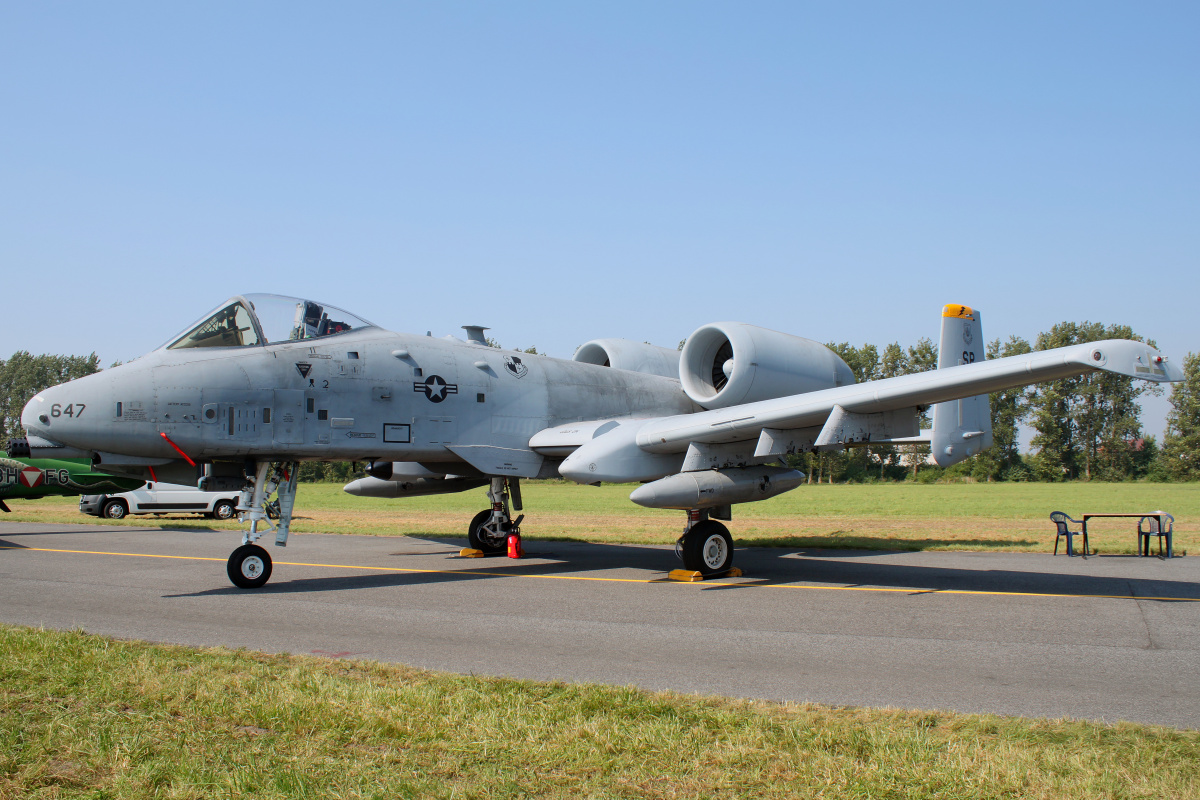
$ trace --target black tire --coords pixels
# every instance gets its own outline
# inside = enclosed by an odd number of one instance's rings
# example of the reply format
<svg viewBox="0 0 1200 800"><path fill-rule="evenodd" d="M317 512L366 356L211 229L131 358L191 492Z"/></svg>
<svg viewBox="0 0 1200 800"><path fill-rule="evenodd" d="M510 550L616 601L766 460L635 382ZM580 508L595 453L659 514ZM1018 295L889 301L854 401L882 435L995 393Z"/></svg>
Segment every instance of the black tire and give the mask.
<svg viewBox="0 0 1200 800"><path fill-rule="evenodd" d="M101 514L104 518L118 520L125 518L128 513L128 507L124 500L115 499L107 501L102 508Z"/></svg>
<svg viewBox="0 0 1200 800"><path fill-rule="evenodd" d="M472 520L468 529L468 542L470 547L489 554L493 554L505 552L507 543L504 536L499 541L495 541L483 527L491 518L492 510L486 510L478 513Z"/></svg>
<svg viewBox="0 0 1200 800"><path fill-rule="evenodd" d="M236 516L236 510L235 503L230 500L221 500L216 503L211 514L212 518L220 520L228 520Z"/></svg>
<svg viewBox="0 0 1200 800"><path fill-rule="evenodd" d="M683 538L682 557L686 570L696 571L706 576L721 574L729 571L733 563L733 544L732 539L726 527L720 523L713 520L704 520L693 526Z"/></svg>
<svg viewBox="0 0 1200 800"><path fill-rule="evenodd" d="M259 588L266 584L272 574L272 561L267 551L257 545L247 544L236 549L229 558L227 565L227 574L234 585L240 588L249 589Z"/></svg>

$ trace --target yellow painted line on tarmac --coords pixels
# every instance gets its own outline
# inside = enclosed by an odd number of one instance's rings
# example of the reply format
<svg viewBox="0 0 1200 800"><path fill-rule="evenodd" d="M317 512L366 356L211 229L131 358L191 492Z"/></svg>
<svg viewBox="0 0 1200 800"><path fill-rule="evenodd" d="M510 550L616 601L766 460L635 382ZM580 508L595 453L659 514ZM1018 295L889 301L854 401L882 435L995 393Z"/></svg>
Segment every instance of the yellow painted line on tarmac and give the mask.
<svg viewBox="0 0 1200 800"><path fill-rule="evenodd" d="M519 574L511 572L497 572L469 569L453 570L273 561L274 565L320 568L359 570L396 573L453 575L615 583L668 584L701 588L743 588L894 593L912 595L926 594L1046 598L1069 598L1200 602L1200 598L1085 594L1023 592L887 587L852 586L836 586L805 584L765 583L752 581L722 582L710 581L695 583L672 581L662 578L630 578L560 575ZM0 547L4 550L74 554L223 562L227 559L209 557L42 548L22 547Z"/></svg>
<svg viewBox="0 0 1200 800"><path fill-rule="evenodd" d="M226 561L226 559L192 556L181 556L162 554L123 553L107 551L93 551L24 547L0 547L0 550L65 553L72 554L106 555L131 557L210 561Z"/></svg>
<svg viewBox="0 0 1200 800"><path fill-rule="evenodd" d="M490 572L471 569L453 570L394 567L296 562L272 561L273 565L375 571L394 573L412 573L521 578L533 578L562 580L638 583L651 583L666 582L658 579L646 579L582 576L516 574L509 572ZM16 550L21 551L97 555L206 561L226 563L227 559L221 558L159 554L130 553L25 547L0 547L0 550Z"/></svg>

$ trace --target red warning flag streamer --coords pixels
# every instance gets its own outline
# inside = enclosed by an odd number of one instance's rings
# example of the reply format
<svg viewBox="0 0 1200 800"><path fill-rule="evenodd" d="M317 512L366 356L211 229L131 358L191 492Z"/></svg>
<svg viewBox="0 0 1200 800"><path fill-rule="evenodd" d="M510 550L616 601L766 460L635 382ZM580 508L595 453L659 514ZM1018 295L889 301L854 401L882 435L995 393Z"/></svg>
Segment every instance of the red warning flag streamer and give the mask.
<svg viewBox="0 0 1200 800"><path fill-rule="evenodd" d="M181 457L191 466L196 466L194 461L180 448L171 440L165 432L160 432L160 434L165 441L174 449L178 452Z"/></svg>

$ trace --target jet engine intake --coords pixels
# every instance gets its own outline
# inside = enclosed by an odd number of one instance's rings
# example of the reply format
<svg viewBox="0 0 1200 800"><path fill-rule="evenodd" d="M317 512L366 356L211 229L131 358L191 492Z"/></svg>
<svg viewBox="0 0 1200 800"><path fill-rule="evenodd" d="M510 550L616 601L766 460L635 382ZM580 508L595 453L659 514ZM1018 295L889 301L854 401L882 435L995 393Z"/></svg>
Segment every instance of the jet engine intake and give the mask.
<svg viewBox="0 0 1200 800"><path fill-rule="evenodd" d="M679 373L679 351L625 339L609 338L589 341L580 347L573 357L575 361L665 377L676 378Z"/></svg>
<svg viewBox="0 0 1200 800"><path fill-rule="evenodd" d="M706 409L717 409L752 402L822 390L855 383L853 372L836 353L818 342L742 323L720 322L702 326L687 339L680 357L680 376L683 388L689 398Z"/></svg>

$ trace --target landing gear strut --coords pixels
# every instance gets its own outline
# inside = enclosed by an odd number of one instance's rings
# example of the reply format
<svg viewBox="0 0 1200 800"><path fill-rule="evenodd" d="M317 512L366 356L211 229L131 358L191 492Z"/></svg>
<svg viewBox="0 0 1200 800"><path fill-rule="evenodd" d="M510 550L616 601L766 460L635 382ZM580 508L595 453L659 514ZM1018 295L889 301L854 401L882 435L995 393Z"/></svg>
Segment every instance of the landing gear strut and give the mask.
<svg viewBox="0 0 1200 800"><path fill-rule="evenodd" d="M492 504L492 508L479 512L472 520L468 529L468 541L471 548L477 549L487 554L496 554L505 552L509 535L519 536L523 514L512 520L510 509L510 497L512 507L519 511L523 509L518 478L491 478L488 496Z"/></svg>
<svg viewBox="0 0 1200 800"><path fill-rule="evenodd" d="M255 467L255 473L242 493L237 509L241 522L249 522L249 530L244 533L242 545L231 554L227 564L227 573L234 585L240 588L260 588L269 580L272 570L272 561L266 550L256 544L263 533L273 529L276 533L275 546L286 547L294 505L298 467L297 462L258 462ZM278 490L278 499L271 504L266 500ZM277 517L279 524L272 524L268 517Z"/></svg>
<svg viewBox="0 0 1200 800"><path fill-rule="evenodd" d="M732 539L727 528L719 522L708 518L708 512L703 509L689 509L688 514L688 521L683 534L677 542L676 552L683 561L686 570L699 572L706 577L727 573L733 566L733 546Z"/></svg>

